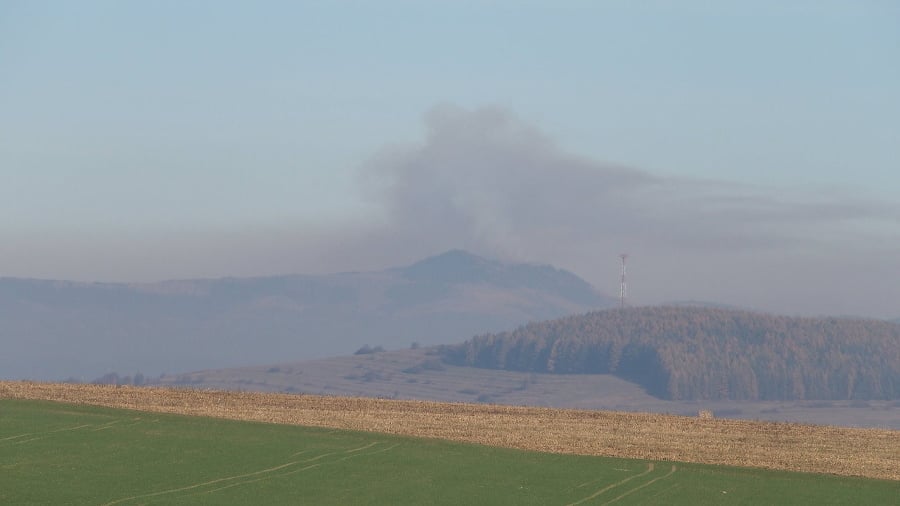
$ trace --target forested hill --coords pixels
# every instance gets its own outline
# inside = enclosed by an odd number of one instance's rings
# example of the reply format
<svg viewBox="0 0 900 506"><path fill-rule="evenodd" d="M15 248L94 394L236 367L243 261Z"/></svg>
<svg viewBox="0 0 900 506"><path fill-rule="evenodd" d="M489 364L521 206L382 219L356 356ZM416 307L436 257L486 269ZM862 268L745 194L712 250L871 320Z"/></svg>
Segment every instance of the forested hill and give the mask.
<svg viewBox="0 0 900 506"><path fill-rule="evenodd" d="M606 310L528 325L511 332L481 335L462 344L442 348L446 362L477 367L553 373L609 373L639 383L657 397L675 400L703 399L784 400L900 399L900 325L884 321L853 319L788 317L734 310L698 307L642 307Z"/></svg>

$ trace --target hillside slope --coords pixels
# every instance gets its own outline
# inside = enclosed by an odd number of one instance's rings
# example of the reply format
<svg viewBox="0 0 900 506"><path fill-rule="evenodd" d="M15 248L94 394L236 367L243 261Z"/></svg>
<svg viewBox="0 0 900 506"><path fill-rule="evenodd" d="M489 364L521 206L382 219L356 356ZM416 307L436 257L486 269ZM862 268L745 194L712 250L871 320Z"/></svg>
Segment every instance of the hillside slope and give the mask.
<svg viewBox="0 0 900 506"><path fill-rule="evenodd" d="M365 344L404 349L414 342L426 345L458 342L480 333L508 329L524 323L605 307L611 302L574 274L548 266L509 264L486 259L461 251L451 251L409 266L375 272L188 280L141 284L96 283L0 278L0 378L57 379L72 377L88 381L110 371L148 376L217 367L240 366L350 354Z"/></svg>
<svg viewBox="0 0 900 506"><path fill-rule="evenodd" d="M610 373L635 382L657 397L674 400L685 399L786 400L900 399L900 325L876 320L821 318L799 318L702 307L644 307L601 311L523 326L514 331L478 336L460 345L444 347L443 358L452 364L523 371L566 373Z"/></svg>
<svg viewBox="0 0 900 506"><path fill-rule="evenodd" d="M182 388L295 393L341 396L402 399L447 402L470 402L506 405L679 414L694 416L702 409L714 411L715 417L809 423L813 424L900 429L900 401L827 401L665 400L649 395L641 386L609 374L551 374L458 366L442 363L438 358L439 347L400 350L246 367L205 370L150 379L150 384ZM127 385L130 378L106 378Z"/></svg>

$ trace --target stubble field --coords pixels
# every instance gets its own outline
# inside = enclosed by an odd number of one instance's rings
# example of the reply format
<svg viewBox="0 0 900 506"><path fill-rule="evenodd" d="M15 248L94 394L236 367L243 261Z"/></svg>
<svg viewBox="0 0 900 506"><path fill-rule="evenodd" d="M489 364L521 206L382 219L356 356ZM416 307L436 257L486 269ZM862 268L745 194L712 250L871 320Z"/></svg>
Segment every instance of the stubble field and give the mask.
<svg viewBox="0 0 900 506"><path fill-rule="evenodd" d="M699 418L665 415L479 405L259 393L19 382L0 382L0 399L23 399L46 400L148 411L340 429L442 439L541 452L739 466L895 480L900 480L900 432L891 430L845 428L797 424Z"/></svg>

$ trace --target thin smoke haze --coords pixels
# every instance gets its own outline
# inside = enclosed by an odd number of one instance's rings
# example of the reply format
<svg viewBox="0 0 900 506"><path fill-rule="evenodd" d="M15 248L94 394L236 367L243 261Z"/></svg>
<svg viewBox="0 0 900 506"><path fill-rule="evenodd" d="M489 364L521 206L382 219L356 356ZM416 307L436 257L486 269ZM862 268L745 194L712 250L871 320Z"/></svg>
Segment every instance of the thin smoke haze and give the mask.
<svg viewBox="0 0 900 506"><path fill-rule="evenodd" d="M900 269L895 259L900 251L900 210L890 205L832 191L785 190L712 181L659 176L638 169L603 163L564 152L547 136L506 109L489 107L472 111L444 105L426 115L427 137L420 145L387 149L366 166L362 176L373 204L384 212L385 226L365 246L384 253L385 260L394 255L415 255L457 246L490 255L517 260L554 263L584 275L608 293L616 293L617 257L622 250L632 252L634 297L639 302L691 299L711 300L785 312L860 314L886 317L900 312L894 301L900 300L900 291L892 280L900 279Z"/></svg>
<svg viewBox="0 0 900 506"><path fill-rule="evenodd" d="M65 273L78 272L80 280L140 280L369 270L405 264L456 247L498 259L552 264L579 274L611 296L619 291L619 252L629 251L629 301L638 304L683 300L702 300L786 313L857 315L892 319L900 315L900 262L900 209L895 205L833 188L786 189L668 176L579 156L560 148L550 136L500 106L467 109L442 104L424 115L425 136L419 143L387 145L359 169L358 183L365 217L324 220L301 216L249 226L127 230L115 235L88 232L48 238L37 235L0 244L0 257L10 266L50 265L53 269L32 269L40 277L73 279Z"/></svg>

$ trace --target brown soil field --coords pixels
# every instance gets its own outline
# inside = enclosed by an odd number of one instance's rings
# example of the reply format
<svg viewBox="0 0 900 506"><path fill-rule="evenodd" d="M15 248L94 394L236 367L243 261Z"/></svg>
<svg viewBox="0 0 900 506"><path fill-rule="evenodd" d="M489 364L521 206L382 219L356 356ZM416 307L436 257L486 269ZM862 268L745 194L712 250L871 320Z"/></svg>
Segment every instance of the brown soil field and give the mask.
<svg viewBox="0 0 900 506"><path fill-rule="evenodd" d="M867 429L635 413L374 399L243 392L0 381L0 399L34 399L160 412L376 432L452 440L535 451L727 465L900 480L900 430Z"/></svg>

